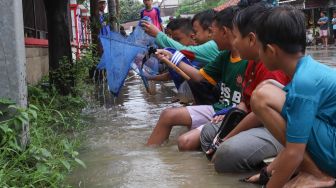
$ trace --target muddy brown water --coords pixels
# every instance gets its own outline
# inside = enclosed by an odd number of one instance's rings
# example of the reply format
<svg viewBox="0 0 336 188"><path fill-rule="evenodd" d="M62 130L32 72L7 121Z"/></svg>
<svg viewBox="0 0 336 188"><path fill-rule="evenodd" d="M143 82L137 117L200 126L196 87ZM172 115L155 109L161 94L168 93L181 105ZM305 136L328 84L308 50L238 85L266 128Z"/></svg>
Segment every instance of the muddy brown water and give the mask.
<svg viewBox="0 0 336 188"><path fill-rule="evenodd" d="M150 148L145 146L146 141L159 117L161 111L166 108L172 106L179 106L179 104L171 103L173 94L169 85L156 84L157 95L151 95L147 94L140 79L136 77L132 79L127 80L118 98L114 98L106 92L101 92L105 89L101 86L90 99L91 103L83 112L90 120L90 126L82 134L84 138L80 151L80 157L85 163L87 167L86 169L79 167L74 170L68 179L69 184L75 187L85 187L89 188L100 187L136 187L160 187L164 188L185 187L235 187L239 188L250 187L259 187L254 185L239 182L238 179L245 177L251 174L220 174L216 173L212 165L201 152L196 151L190 152L179 152L177 148L176 142L178 135L186 131L186 129L178 127L174 128L170 138L169 142L158 148ZM328 50L311 48L308 53L322 62L331 66L336 66L336 50L333 48Z"/></svg>

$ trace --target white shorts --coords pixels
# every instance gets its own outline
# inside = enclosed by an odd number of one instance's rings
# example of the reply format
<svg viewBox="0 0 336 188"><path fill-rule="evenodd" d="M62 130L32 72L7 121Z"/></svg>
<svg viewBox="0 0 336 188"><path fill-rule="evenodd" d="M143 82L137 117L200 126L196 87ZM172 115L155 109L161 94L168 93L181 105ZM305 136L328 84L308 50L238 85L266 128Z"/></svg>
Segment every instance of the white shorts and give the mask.
<svg viewBox="0 0 336 188"><path fill-rule="evenodd" d="M203 127L203 125L211 121L215 112L212 105L198 105L196 106L188 106L186 107L192 120L191 130L192 129L198 129L201 131Z"/></svg>
<svg viewBox="0 0 336 188"><path fill-rule="evenodd" d="M327 37L328 35L328 30L320 30L320 37Z"/></svg>

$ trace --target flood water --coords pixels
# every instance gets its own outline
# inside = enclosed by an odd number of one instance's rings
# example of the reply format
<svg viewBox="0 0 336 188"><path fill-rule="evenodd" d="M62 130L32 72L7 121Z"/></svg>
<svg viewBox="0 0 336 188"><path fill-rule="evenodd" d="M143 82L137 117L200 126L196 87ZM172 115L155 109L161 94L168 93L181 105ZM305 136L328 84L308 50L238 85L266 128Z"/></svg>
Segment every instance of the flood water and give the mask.
<svg viewBox="0 0 336 188"><path fill-rule="evenodd" d="M178 135L186 131L186 129L175 127L170 137L170 141L162 146L157 148L150 148L145 146L146 141L159 117L161 111L168 107L180 105L176 103L171 103L173 94L170 86L159 84L156 85L157 95L151 95L147 94L140 79L136 77L127 80L118 98L114 98L106 92L96 92L91 99L91 103L83 112L90 120L90 127L83 132L84 139L81 147L79 150L80 154L79 158L83 160L88 168L78 167L69 177L67 182L74 187L85 187L89 188L94 187L161 187L165 188L184 187L235 187L239 188L248 187L258 187L254 185L241 183L237 180L250 174L220 174L216 173L212 165L207 159L202 152L179 152L177 148L176 142ZM336 50L332 49L326 50L312 49L307 52L325 64L336 66ZM100 87L100 91L104 88Z"/></svg>

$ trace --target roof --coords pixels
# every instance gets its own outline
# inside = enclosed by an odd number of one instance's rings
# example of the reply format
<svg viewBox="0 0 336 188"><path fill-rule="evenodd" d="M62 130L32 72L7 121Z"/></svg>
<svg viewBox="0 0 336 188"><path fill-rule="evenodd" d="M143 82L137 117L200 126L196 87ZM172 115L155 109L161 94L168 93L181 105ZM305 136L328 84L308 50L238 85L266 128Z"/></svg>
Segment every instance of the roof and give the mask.
<svg viewBox="0 0 336 188"><path fill-rule="evenodd" d="M230 6L236 5L241 1L239 0L229 0L227 1L223 4L219 6L214 8L215 11L220 11Z"/></svg>
<svg viewBox="0 0 336 188"><path fill-rule="evenodd" d="M138 26L137 25L139 22L139 20L134 21L128 22L121 24L125 29L125 30L129 30L130 29L134 26Z"/></svg>

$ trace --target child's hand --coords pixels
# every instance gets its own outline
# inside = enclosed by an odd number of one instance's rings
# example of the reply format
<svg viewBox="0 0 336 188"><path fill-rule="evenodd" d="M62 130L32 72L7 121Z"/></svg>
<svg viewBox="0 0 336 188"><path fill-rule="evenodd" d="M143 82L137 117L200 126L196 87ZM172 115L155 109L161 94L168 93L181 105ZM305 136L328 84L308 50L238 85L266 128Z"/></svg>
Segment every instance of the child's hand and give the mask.
<svg viewBox="0 0 336 188"><path fill-rule="evenodd" d="M155 53L158 59L161 61L164 59L166 59L170 60L173 54L170 52L166 50L162 49L157 49L156 53Z"/></svg>
<svg viewBox="0 0 336 188"><path fill-rule="evenodd" d="M218 123L222 121L223 121L223 120L225 116L226 115L218 115L214 117L211 121L211 123L217 124Z"/></svg>
<svg viewBox="0 0 336 188"><path fill-rule="evenodd" d="M149 80L152 80L154 77L148 73L146 72L148 71L143 71L143 76Z"/></svg>
<svg viewBox="0 0 336 188"><path fill-rule="evenodd" d="M154 37L156 37L160 31L156 26L146 21L142 20L141 23L141 25L146 33L151 36Z"/></svg>

